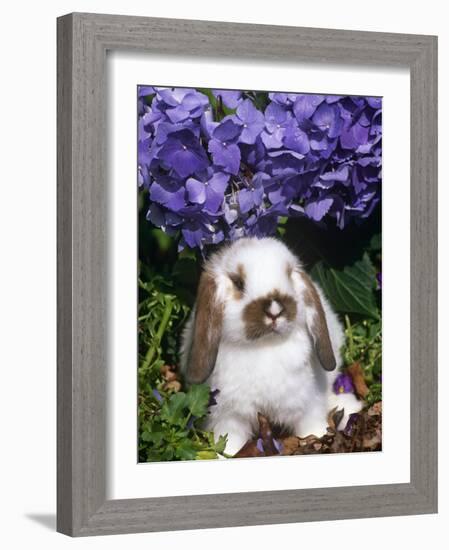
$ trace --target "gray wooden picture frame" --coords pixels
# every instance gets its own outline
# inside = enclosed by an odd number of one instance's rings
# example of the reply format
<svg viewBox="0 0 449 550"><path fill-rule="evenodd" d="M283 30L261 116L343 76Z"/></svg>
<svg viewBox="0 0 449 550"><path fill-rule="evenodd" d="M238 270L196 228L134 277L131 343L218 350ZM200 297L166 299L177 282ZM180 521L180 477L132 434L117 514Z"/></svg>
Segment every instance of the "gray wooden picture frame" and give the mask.
<svg viewBox="0 0 449 550"><path fill-rule="evenodd" d="M221 527L430 513L437 512L437 37L429 36L364 32L75 13L58 18L58 410L57 530L75 536ZM411 483L119 500L106 500L106 380L108 360L106 335L107 315L107 260L106 101L106 54L107 50L129 50L177 55L218 56L334 63L376 64L410 68L411 78L411 477Z"/></svg>

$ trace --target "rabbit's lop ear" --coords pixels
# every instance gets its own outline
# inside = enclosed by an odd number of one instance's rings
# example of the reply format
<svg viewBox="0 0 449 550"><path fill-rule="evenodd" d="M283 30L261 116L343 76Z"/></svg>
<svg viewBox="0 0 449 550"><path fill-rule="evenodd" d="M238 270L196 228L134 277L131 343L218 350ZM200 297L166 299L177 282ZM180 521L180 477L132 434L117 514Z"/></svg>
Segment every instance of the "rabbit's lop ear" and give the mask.
<svg viewBox="0 0 449 550"><path fill-rule="evenodd" d="M325 314L319 294L315 286L309 276L301 270L299 274L305 286L304 295L304 300L306 308L306 320L308 329L312 337L317 355L321 365L326 371L333 371L336 367L336 361L331 342Z"/></svg>
<svg viewBox="0 0 449 550"><path fill-rule="evenodd" d="M189 384L201 383L205 381L211 373L215 365L221 336L223 317L223 304L217 300L216 284L213 275L207 271L203 271L199 284L193 323L193 332L190 349L188 355L186 374L186 379Z"/></svg>

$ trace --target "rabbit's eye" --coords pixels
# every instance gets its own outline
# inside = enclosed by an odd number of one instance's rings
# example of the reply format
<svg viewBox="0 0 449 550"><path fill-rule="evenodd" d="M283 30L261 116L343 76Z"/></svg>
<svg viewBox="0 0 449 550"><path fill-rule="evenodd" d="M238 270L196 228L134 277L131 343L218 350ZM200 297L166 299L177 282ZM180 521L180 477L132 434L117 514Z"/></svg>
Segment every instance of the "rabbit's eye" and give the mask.
<svg viewBox="0 0 449 550"><path fill-rule="evenodd" d="M233 284L234 290L234 297L237 299L242 299L245 288L245 278L246 276L244 268L242 264L238 264L235 270L228 274L229 277Z"/></svg>
<svg viewBox="0 0 449 550"><path fill-rule="evenodd" d="M239 292L243 292L244 290L244 281L242 277L237 274L230 274L229 276L234 286Z"/></svg>

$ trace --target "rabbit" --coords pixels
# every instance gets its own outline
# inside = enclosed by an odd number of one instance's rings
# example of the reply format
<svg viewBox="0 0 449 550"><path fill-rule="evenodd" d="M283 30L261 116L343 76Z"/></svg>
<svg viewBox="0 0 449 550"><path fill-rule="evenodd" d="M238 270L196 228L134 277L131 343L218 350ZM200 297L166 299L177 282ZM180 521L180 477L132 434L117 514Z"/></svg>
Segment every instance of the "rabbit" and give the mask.
<svg viewBox="0 0 449 550"><path fill-rule="evenodd" d="M351 393L335 395L332 387L342 362L340 350L344 342L344 333L342 325L320 288L307 275L298 259L283 242L273 237L245 237L226 245L207 260L200 278L196 302L184 329L181 344L181 370L188 384L206 383L213 389L218 389L215 406L211 407L203 428L214 432L215 437L227 434L226 454L235 455L257 430L257 412L261 413L286 430L301 438L311 434L319 437L326 433L328 412L336 406L345 410L342 423L346 422L350 414L360 410L363 404Z"/></svg>

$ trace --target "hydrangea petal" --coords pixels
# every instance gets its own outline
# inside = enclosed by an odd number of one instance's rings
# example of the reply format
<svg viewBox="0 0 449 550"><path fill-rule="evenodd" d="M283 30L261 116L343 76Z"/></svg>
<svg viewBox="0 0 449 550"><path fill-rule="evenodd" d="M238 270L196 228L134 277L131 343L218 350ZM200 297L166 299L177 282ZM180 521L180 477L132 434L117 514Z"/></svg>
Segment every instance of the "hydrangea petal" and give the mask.
<svg viewBox="0 0 449 550"><path fill-rule="evenodd" d="M311 118L315 112L318 106L324 100L324 96L308 94L298 96L293 107L293 111L298 121L301 121L305 119Z"/></svg>
<svg viewBox="0 0 449 550"><path fill-rule="evenodd" d="M235 141L241 132L241 127L230 119L227 119L217 126L213 132L213 138L219 141L227 143Z"/></svg>
<svg viewBox="0 0 449 550"><path fill-rule="evenodd" d="M155 202L151 203L149 207L145 218L155 225L157 227L161 227L164 225L165 219L164 215L161 209Z"/></svg>
<svg viewBox="0 0 449 550"><path fill-rule="evenodd" d="M235 144L229 144L221 142L215 139L214 139L209 142L209 150L211 153L215 164L222 167L230 173L236 175L238 172L240 164L241 155L239 147Z"/></svg>
<svg viewBox="0 0 449 550"><path fill-rule="evenodd" d="M323 199L309 202L305 207L305 212L307 216L315 221L320 221L326 215L333 203L333 198L325 198Z"/></svg>
<svg viewBox="0 0 449 550"><path fill-rule="evenodd" d="M249 189L241 189L238 194L238 199L241 213L246 213L254 206L254 202L253 198L252 193Z"/></svg>
<svg viewBox="0 0 449 550"><path fill-rule="evenodd" d="M284 142L286 147L303 155L306 155L310 150L310 144L308 135L296 124L293 121L286 130L284 138Z"/></svg>
<svg viewBox="0 0 449 550"><path fill-rule="evenodd" d="M173 210L177 211L185 205L185 190L183 186L178 187L154 182L150 188L150 199Z"/></svg>
<svg viewBox="0 0 449 550"><path fill-rule="evenodd" d="M186 182L186 187L188 199L189 201L194 203L203 204L206 200L206 189L205 184L193 178L189 178Z"/></svg>
<svg viewBox="0 0 449 550"><path fill-rule="evenodd" d="M238 105L242 99L242 92L238 91L226 90L220 90L216 89L211 91L215 97L221 96L223 102L227 107L231 109L235 109Z"/></svg>

